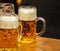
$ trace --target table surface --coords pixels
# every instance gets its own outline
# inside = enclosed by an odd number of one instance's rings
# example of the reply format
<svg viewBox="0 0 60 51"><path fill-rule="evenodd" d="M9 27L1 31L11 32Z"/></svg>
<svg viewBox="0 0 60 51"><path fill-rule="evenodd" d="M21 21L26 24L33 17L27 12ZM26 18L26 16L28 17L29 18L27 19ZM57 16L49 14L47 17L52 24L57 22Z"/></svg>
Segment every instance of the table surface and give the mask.
<svg viewBox="0 0 60 51"><path fill-rule="evenodd" d="M60 51L60 40L56 39L49 38L41 37L37 37L36 42L35 43L27 44L20 44L19 47L19 51Z"/></svg>

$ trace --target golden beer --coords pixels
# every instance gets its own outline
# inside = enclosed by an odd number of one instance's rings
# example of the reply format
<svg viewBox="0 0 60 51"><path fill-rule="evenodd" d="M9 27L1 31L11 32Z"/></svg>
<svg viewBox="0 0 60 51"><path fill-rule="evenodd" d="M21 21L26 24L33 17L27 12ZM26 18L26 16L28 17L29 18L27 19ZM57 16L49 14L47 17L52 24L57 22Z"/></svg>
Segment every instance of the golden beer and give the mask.
<svg viewBox="0 0 60 51"><path fill-rule="evenodd" d="M20 21L20 23L21 23L23 28L21 29L23 29L22 32L21 42L24 43L24 42L27 43L25 42L29 43L33 42L35 40L36 36L36 24L35 20L31 21Z"/></svg>
<svg viewBox="0 0 60 51"><path fill-rule="evenodd" d="M0 48L7 48L5 47L10 48L16 48L17 46L17 44L18 40L17 42L18 32L18 28L14 29L0 29Z"/></svg>

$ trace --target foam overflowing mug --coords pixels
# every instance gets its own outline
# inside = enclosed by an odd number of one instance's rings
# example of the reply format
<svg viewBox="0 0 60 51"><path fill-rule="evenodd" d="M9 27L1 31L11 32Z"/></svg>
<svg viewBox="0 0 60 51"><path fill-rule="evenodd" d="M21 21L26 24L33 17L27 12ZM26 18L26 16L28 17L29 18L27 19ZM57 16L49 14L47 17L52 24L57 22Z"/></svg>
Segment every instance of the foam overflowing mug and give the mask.
<svg viewBox="0 0 60 51"><path fill-rule="evenodd" d="M19 17L19 21L21 25L22 23L22 34L20 34L20 36L18 40L20 43L31 43L35 41L36 39L37 34L38 35L42 35L45 31L46 27L46 23L45 19L41 17L37 17L37 11L36 7L32 6L20 6L18 13ZM43 23L43 27L41 31L42 32L37 33L36 30L37 23L36 25L37 21L39 21L40 19Z"/></svg>

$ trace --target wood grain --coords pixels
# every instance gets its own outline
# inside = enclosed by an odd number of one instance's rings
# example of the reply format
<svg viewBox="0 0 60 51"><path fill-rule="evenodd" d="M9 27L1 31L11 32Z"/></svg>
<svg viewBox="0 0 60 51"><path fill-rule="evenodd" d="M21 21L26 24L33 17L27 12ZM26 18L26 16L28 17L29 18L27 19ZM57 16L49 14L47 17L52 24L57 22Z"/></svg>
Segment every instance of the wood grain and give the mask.
<svg viewBox="0 0 60 51"><path fill-rule="evenodd" d="M20 42L19 47L18 51L60 51L60 40L56 39L49 38L41 37L37 37L36 40L36 42L29 44L21 44Z"/></svg>

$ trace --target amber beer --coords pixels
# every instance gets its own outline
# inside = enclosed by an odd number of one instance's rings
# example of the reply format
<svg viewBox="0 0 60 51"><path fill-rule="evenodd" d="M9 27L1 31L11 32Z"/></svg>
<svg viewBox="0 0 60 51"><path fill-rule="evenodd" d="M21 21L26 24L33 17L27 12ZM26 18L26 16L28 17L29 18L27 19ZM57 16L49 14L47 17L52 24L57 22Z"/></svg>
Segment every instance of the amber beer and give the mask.
<svg viewBox="0 0 60 51"><path fill-rule="evenodd" d="M33 42L36 36L36 24L35 20L31 20L33 21L20 21L21 24L22 22L22 26L23 28L22 33L21 42L27 42L28 43Z"/></svg>
<svg viewBox="0 0 60 51"><path fill-rule="evenodd" d="M45 28L46 24L45 26L45 20L42 18L41 17L37 18L37 12L36 7L32 6L20 6L18 14L19 16L19 21L21 25L22 23L22 34L21 32L20 36L19 40L18 38L19 42L24 43L30 43L35 42L37 33L36 32L36 24L37 26L36 22L40 20L43 22L43 27L42 31L37 34L43 34L45 32Z"/></svg>
<svg viewBox="0 0 60 51"><path fill-rule="evenodd" d="M18 39L18 32L19 34L18 27L18 18L13 16L0 16L0 51L17 51L17 47Z"/></svg>

